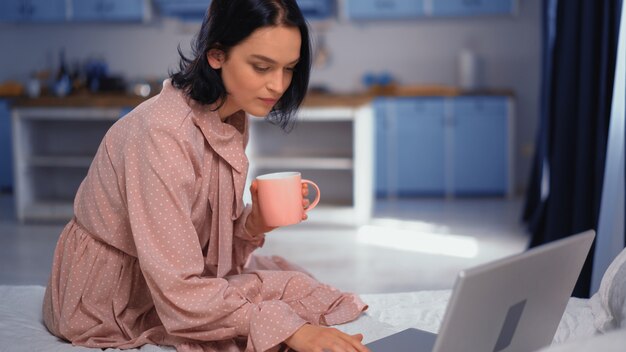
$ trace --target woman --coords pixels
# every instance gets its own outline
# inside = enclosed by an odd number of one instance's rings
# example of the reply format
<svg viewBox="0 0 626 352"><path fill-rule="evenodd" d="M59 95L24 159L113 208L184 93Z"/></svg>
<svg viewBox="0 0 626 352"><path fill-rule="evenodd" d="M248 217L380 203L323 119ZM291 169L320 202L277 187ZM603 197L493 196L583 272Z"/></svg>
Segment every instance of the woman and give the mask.
<svg viewBox="0 0 626 352"><path fill-rule="evenodd" d="M252 204L244 207L242 199L248 164L244 151L247 138L247 115L266 116L285 128L306 93L310 68L310 46L306 24L294 0L213 0L195 43L193 58L187 59L181 54L180 70L165 81L161 93L143 103L114 125L106 134L85 179L78 190L74 204L75 216L64 228L56 248L52 271L43 306L45 324L52 333L77 345L101 348L133 348L147 343L174 346L180 351L266 351L288 346L299 351L368 351L361 343L362 335L349 335L325 326L354 320L366 308L356 295L342 293L315 280L280 258L256 258L250 254L263 244L268 227L259 215L256 199L256 183L251 186Z"/></svg>

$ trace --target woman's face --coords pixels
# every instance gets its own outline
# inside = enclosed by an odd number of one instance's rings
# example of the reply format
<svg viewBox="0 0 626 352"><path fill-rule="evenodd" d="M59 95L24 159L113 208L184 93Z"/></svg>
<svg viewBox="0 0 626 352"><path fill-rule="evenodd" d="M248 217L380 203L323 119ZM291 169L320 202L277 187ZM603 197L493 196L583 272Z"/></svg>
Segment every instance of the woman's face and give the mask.
<svg viewBox="0 0 626 352"><path fill-rule="evenodd" d="M300 30L295 27L273 26L258 29L242 42L232 48L227 55L221 50L213 49L208 52L207 57L210 65L215 69L221 69L221 75L228 95L225 104L217 111L223 119L238 111L243 110L252 115L262 117L268 114L291 83L294 68L299 59L301 42Z"/></svg>

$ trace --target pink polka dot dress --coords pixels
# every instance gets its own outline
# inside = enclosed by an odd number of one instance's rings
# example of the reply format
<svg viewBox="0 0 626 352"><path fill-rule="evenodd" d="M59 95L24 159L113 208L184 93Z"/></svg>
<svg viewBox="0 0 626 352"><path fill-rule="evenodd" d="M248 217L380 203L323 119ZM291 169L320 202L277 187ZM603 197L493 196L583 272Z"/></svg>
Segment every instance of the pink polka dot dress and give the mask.
<svg viewBox="0 0 626 352"><path fill-rule="evenodd" d="M248 165L245 150L248 133L247 116L242 111L223 121L205 106L193 102L166 80L160 94L146 101L113 125L102 141L86 177L79 188L74 203L75 216L63 229L56 247L51 275L43 303L44 322L52 334L78 345L97 348L132 348L147 344L176 346L177 351L269 351L284 347L282 342L304 324L333 325L356 319L366 307L356 295L341 292L317 281L280 257L257 257L251 253L265 242L265 234L248 234L243 226L252 206L242 204Z"/></svg>

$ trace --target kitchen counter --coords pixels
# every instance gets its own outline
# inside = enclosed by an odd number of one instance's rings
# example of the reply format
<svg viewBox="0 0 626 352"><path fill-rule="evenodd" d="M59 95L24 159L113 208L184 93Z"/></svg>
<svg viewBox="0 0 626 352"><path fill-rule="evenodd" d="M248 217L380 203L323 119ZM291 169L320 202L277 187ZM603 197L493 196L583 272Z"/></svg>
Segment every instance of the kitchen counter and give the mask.
<svg viewBox="0 0 626 352"><path fill-rule="evenodd" d="M345 107L354 108L371 102L376 97L371 95L361 94L348 95L338 94L322 94L315 93L311 94L308 94L305 98L302 105L304 107Z"/></svg>
<svg viewBox="0 0 626 352"><path fill-rule="evenodd" d="M373 101L379 97L449 97L473 95L513 95L506 91L463 91L455 88L434 86L389 86L370 90L360 94L338 94L309 92L298 115L301 126L306 124L306 128L295 129L288 135L259 119L250 128L250 175L293 169L306 171L326 192L324 203L311 216L311 220L330 221L347 221L353 224L366 223L371 215L374 196L375 113ZM12 97L14 132L13 146L14 156L16 213L20 221L35 220L66 220L72 216L72 199L90 164L104 134L124 113L148 98L123 94L90 94L86 92L73 94L64 98L45 96L33 99L22 97ZM437 99L443 104L451 104L452 99Z"/></svg>
<svg viewBox="0 0 626 352"><path fill-rule="evenodd" d="M61 98L53 96L43 96L36 98L30 98L24 97L14 98L13 107L25 108L26 107L95 107L107 108L116 107L133 107L138 105L147 99L142 97L119 94L77 94ZM346 95L324 94L310 94L304 99L303 106L309 107L313 106L330 107L334 106L349 107L356 107L370 102L375 97L368 95Z"/></svg>
<svg viewBox="0 0 626 352"><path fill-rule="evenodd" d="M308 93L303 103L303 107L348 107L352 108L364 105L379 97L406 97L429 96L452 96L475 95L506 95L511 96L515 94L510 90L501 89L479 90L466 91L453 86L402 86L374 87L367 92L354 94L316 93ZM95 94L83 93L70 95L66 97L44 96L33 98L22 97L12 98L14 107L101 107L105 108L112 107L134 107L149 98L122 94L108 93Z"/></svg>
<svg viewBox="0 0 626 352"><path fill-rule="evenodd" d="M475 96L479 95L484 96L514 96L514 91L506 89L494 89L464 90L456 87L446 86L433 86L402 86L374 87L366 92L358 94L309 93L306 97L303 103L303 107L345 107L354 108L366 104L379 97L440 97Z"/></svg>
<svg viewBox="0 0 626 352"><path fill-rule="evenodd" d="M88 107L92 108L129 107L133 107L148 99L143 97L130 95L109 93L95 94L85 94L75 94L64 97L48 96L42 96L35 98L20 97L15 99L12 105L19 108L24 107Z"/></svg>

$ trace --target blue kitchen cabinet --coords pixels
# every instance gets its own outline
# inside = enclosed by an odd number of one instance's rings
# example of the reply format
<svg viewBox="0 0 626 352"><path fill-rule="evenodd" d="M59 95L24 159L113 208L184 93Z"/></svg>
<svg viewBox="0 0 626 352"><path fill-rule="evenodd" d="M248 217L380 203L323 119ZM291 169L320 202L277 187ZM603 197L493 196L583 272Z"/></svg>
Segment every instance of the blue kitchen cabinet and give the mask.
<svg viewBox="0 0 626 352"><path fill-rule="evenodd" d="M422 0L346 0L344 3L346 7L345 12L350 19L357 20L388 19L396 19L415 18L424 15L424 4Z"/></svg>
<svg viewBox="0 0 626 352"><path fill-rule="evenodd" d="M144 0L74 0L72 3L72 20L77 21L143 21L146 11Z"/></svg>
<svg viewBox="0 0 626 352"><path fill-rule="evenodd" d="M2 0L0 3L0 21L5 22L60 22L67 20L67 13L66 0Z"/></svg>
<svg viewBox="0 0 626 352"><path fill-rule="evenodd" d="M495 15L512 14L516 12L517 0L432 0L432 16L465 16L488 15Z"/></svg>
<svg viewBox="0 0 626 352"><path fill-rule="evenodd" d="M464 96L449 98L441 97L379 98L375 103L376 123L376 194L380 197L436 196L440 195L469 196L506 195L510 194L510 124L510 98L503 96Z"/></svg>
<svg viewBox="0 0 626 352"><path fill-rule="evenodd" d="M155 5L162 16L175 17L185 20L194 21L201 21L210 5L211 0L155 0Z"/></svg>
<svg viewBox="0 0 626 352"><path fill-rule="evenodd" d="M305 17L310 20L326 19L331 18L334 14L334 0L297 0L298 5L302 12Z"/></svg>
<svg viewBox="0 0 626 352"><path fill-rule="evenodd" d="M396 102L397 160L398 171L397 176L397 188L398 194L407 195L442 195L445 189L444 180L444 164L445 158L444 151L441 147L444 143L444 127L443 123L444 111L443 98L425 98L419 99L401 98Z"/></svg>
<svg viewBox="0 0 626 352"><path fill-rule="evenodd" d="M507 194L509 185L508 170L508 102L506 97L459 97L452 100L453 131L454 135L453 144L453 194L458 195L498 195Z"/></svg>
<svg viewBox="0 0 626 352"><path fill-rule="evenodd" d="M376 144L377 155L376 192L378 196L442 195L445 189L444 170L444 128L443 121L444 109L443 98L388 98L379 100L376 106L377 120L377 137Z"/></svg>
<svg viewBox="0 0 626 352"><path fill-rule="evenodd" d="M195 21L201 21L203 18L212 0L155 0L155 4L159 11L163 16L176 17L184 20ZM332 17L334 13L335 0L296 0L303 14L307 19L312 20L323 19Z"/></svg>
<svg viewBox="0 0 626 352"><path fill-rule="evenodd" d="M12 149L12 134L9 102L5 99L0 99L0 191L12 189L13 185L13 178Z"/></svg>

